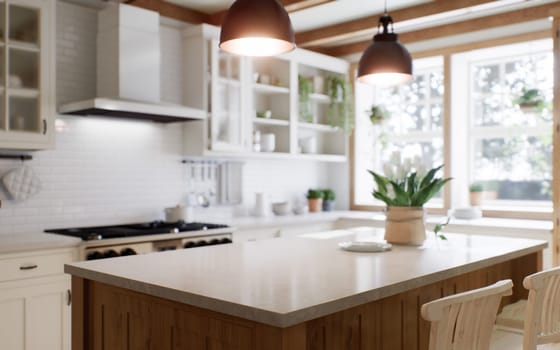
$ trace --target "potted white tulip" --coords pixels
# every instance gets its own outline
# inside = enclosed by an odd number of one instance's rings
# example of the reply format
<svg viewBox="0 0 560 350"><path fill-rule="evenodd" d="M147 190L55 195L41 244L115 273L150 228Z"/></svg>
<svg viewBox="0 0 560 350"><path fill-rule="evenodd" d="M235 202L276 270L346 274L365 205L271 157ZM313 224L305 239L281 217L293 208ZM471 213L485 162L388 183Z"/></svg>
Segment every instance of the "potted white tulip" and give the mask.
<svg viewBox="0 0 560 350"><path fill-rule="evenodd" d="M390 166L385 167L385 176L368 170L373 177L376 187L372 194L374 198L382 201L387 205L386 212L385 238L389 243L422 245L426 237L424 221L424 204L440 191L451 178L444 179L436 176L442 165L425 172L417 159L414 166L408 159L401 165L396 163L396 170L392 171Z"/></svg>

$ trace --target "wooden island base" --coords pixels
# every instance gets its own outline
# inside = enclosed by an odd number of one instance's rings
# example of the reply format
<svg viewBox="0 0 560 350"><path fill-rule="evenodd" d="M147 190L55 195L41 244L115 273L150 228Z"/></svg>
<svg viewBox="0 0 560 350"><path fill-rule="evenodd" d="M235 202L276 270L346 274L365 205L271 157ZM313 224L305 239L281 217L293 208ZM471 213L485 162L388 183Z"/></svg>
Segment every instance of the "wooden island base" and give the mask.
<svg viewBox="0 0 560 350"><path fill-rule="evenodd" d="M73 297L72 320L72 350L152 349L157 350L175 349L202 350L226 349L231 350L277 350L380 349L402 350L428 349L429 324L420 317L420 308L423 303L451 294L488 285L500 279L511 278L514 284L514 294L503 299L504 304L512 303L528 295L521 284L524 277L541 269L542 253L538 252L464 274L325 316L286 328L275 327L187 305L76 277L72 281Z"/></svg>

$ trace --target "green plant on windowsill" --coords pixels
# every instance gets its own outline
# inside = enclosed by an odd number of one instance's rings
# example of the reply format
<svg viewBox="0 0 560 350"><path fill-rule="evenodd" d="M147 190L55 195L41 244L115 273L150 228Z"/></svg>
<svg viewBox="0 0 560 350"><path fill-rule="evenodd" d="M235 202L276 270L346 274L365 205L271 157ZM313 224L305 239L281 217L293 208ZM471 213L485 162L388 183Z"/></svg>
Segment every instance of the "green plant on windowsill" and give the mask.
<svg viewBox="0 0 560 350"><path fill-rule="evenodd" d="M479 192L483 192L484 190L484 188L482 184L477 182L473 182L469 187L469 192L474 192L472 193Z"/></svg>
<svg viewBox="0 0 560 350"><path fill-rule="evenodd" d="M331 126L340 128L346 132L350 132L354 128L354 123L353 121L354 117L353 100L351 86L349 82L345 77L335 75L331 75L326 78L326 92L329 97L328 119Z"/></svg>
<svg viewBox="0 0 560 350"><path fill-rule="evenodd" d="M379 124L386 120L390 118L391 114L390 112L386 110L383 106L377 105L373 105L370 109L365 112L368 113L368 114L370 121L373 125Z"/></svg>

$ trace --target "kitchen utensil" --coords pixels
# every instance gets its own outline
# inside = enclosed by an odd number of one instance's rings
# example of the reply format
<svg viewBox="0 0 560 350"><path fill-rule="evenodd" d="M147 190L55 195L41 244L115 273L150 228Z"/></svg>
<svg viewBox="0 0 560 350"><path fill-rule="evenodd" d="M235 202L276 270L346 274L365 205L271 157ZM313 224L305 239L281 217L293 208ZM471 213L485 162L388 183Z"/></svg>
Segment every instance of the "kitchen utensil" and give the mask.
<svg viewBox="0 0 560 350"><path fill-rule="evenodd" d="M265 134L261 134L261 151L264 152L273 152L275 149L275 134L271 133L263 133Z"/></svg>
<svg viewBox="0 0 560 350"><path fill-rule="evenodd" d="M30 167L26 166L21 166L21 167L10 171L2 177L2 181L6 189L12 198L19 201L25 200L37 194L41 189L41 182Z"/></svg>
<svg viewBox="0 0 560 350"><path fill-rule="evenodd" d="M210 203L210 202L207 196L203 193L199 193L197 196L197 201L198 205L205 208L209 207Z"/></svg>
<svg viewBox="0 0 560 350"><path fill-rule="evenodd" d="M186 207L179 205L177 205L177 206L164 209L165 217L165 221L168 223L172 223L180 221L184 221L187 222L187 216L188 216ZM191 217L192 219L192 214Z"/></svg>
<svg viewBox="0 0 560 350"><path fill-rule="evenodd" d="M290 206L288 202L278 202L272 204L272 210L275 215L281 216L290 214L291 210L290 211Z"/></svg>
<svg viewBox="0 0 560 350"><path fill-rule="evenodd" d="M256 193L255 196L255 206L254 215L258 217L262 217L267 216L268 212L267 209L268 207L266 197L264 193Z"/></svg>

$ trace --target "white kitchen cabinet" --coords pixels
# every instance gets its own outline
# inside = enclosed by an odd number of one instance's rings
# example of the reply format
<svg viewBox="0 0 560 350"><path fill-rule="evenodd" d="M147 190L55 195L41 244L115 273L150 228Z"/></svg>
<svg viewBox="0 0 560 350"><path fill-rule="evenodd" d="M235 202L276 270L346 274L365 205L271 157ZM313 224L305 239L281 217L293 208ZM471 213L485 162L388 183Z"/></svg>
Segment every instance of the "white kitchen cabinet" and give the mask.
<svg viewBox="0 0 560 350"><path fill-rule="evenodd" d="M6 0L0 2L0 149L44 149L52 146L54 138L55 102L55 0Z"/></svg>
<svg viewBox="0 0 560 350"><path fill-rule="evenodd" d="M70 350L70 276L63 274L63 264L74 261L76 254L74 249L21 253L0 255L0 348L14 350Z"/></svg>
<svg viewBox="0 0 560 350"><path fill-rule="evenodd" d="M185 127L187 149L195 155L205 155L209 152L244 152L248 146L245 118L246 114L243 89L246 77L246 59L240 56L229 54L218 49L219 28L206 25L189 27L183 34L184 41L186 73L185 79L186 83L184 101L185 105L203 110L208 113L208 120L194 122Z"/></svg>
<svg viewBox="0 0 560 350"><path fill-rule="evenodd" d="M280 56L251 58L230 55L218 49L219 28L203 24L187 28L183 34L185 63L186 67L184 105L208 111L208 120L184 124L185 155L192 157L205 156L254 158L303 159L333 161L345 161L348 153L348 134L338 128L329 125L327 117L329 98L321 91L311 95L313 116L310 120L299 120L298 75L316 76L324 80L331 75L347 77L350 63L343 60L301 49ZM274 147L271 151L261 147L254 147L255 141L267 134L274 134ZM300 145L310 139L315 145L311 150Z"/></svg>

